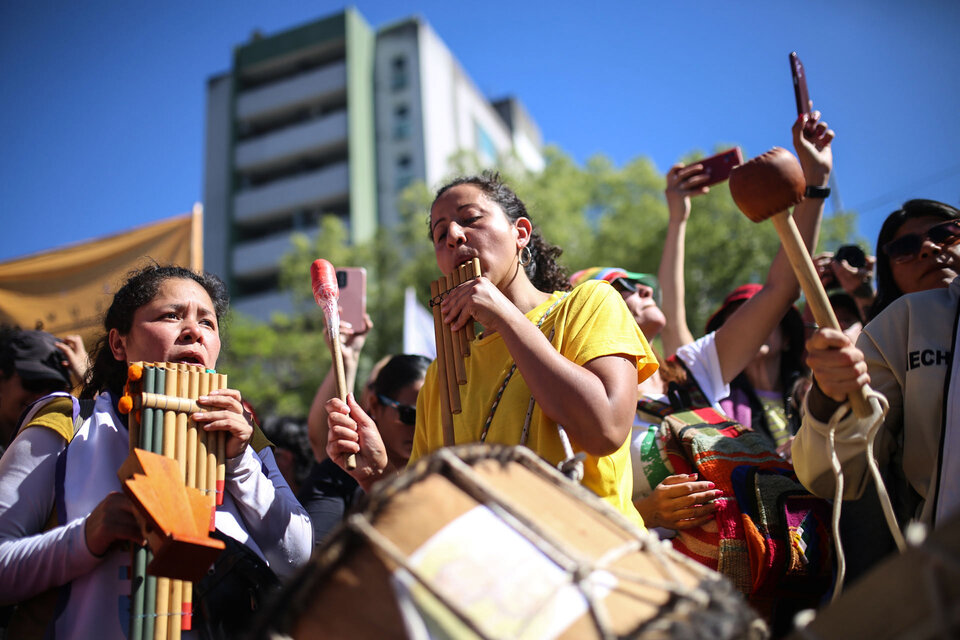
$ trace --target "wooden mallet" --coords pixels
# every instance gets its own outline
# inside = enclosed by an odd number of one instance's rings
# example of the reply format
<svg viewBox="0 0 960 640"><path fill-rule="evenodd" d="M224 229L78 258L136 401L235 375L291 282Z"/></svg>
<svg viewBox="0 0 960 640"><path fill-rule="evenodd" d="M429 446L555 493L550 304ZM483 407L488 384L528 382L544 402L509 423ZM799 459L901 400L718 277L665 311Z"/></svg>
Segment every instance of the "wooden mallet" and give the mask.
<svg viewBox="0 0 960 640"><path fill-rule="evenodd" d="M338 396L343 402L347 401L348 390L346 383L339 335L340 321L338 304L339 296L339 291L335 269L329 261L321 258L314 261L311 266L312 287L315 300L322 309L327 329L328 340L333 358L336 384ZM356 469L356 459L354 453L347 456L346 465L347 469Z"/></svg>
<svg viewBox="0 0 960 640"><path fill-rule="evenodd" d="M753 222L761 222L769 218L773 222L790 263L819 326L840 330L840 326L812 261L789 210L803 199L806 185L802 170L798 161L789 151L780 147L774 148L733 169L729 178L729 188L734 201L743 213ZM858 417L866 417L872 414L866 393L870 389L866 386L848 396L853 410Z"/></svg>

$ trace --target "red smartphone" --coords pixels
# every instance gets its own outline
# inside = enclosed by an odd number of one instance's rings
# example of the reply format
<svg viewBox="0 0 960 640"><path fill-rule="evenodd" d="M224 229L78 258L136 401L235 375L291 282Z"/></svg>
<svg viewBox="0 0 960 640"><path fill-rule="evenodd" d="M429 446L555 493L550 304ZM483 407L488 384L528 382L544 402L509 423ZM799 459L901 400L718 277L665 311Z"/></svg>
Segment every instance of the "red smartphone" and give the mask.
<svg viewBox="0 0 960 640"><path fill-rule="evenodd" d="M336 270L337 282L339 290L340 319L350 323L354 330L361 330L364 326L364 318L366 311L366 270L362 267L349 267Z"/></svg>
<svg viewBox="0 0 960 640"><path fill-rule="evenodd" d="M789 57L798 116L807 113L811 112L811 106L804 67L796 52L790 52Z"/></svg>
<svg viewBox="0 0 960 640"><path fill-rule="evenodd" d="M743 163L742 153L740 147L734 147L710 157L697 161L696 164L702 165L704 173L708 175L708 181L698 186L709 186L727 180L733 168Z"/></svg>

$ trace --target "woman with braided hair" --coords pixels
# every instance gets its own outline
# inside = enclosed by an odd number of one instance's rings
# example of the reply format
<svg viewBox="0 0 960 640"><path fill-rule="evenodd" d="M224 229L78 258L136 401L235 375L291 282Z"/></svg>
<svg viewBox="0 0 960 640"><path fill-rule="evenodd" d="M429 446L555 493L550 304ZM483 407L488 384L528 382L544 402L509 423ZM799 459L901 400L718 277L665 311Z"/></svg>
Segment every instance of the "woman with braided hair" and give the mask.
<svg viewBox="0 0 960 640"><path fill-rule="evenodd" d="M453 416L454 443L484 442L511 445L524 444L555 465L567 458L563 435L568 436L572 452L585 456L582 483L638 524L642 522L631 501L632 485L629 439L638 383L648 377L659 365L619 294L606 283L596 282L568 293L568 280L556 260L561 250L547 243L535 229L523 202L495 173L456 179L439 190L431 209L429 230L440 272L447 273L475 257L480 260L481 276L457 286L444 297L441 306L442 318L455 332L476 320L484 329L470 345L471 357L466 359L467 384L461 390L462 413ZM331 458L344 466L347 454L356 454L357 468L349 472L365 489L393 470L375 425L350 396L346 404L335 398L327 403L330 427L327 450ZM429 369L417 402L417 418L411 462L443 446L437 363Z"/></svg>

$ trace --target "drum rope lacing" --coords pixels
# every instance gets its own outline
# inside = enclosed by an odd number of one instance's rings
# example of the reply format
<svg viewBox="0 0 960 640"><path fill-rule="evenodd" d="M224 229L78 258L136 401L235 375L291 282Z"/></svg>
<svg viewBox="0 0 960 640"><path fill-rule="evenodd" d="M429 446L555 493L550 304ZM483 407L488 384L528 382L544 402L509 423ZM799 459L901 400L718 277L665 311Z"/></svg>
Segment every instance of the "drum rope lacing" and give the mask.
<svg viewBox="0 0 960 640"><path fill-rule="evenodd" d="M444 466L449 480L495 514L565 572L577 586L587 603L589 611L600 636L605 639L613 639L611 620L600 594L596 593L591 579L597 571L605 571L619 579L657 591L666 592L701 606L707 606L712 596L700 587L689 587L684 584L677 569L681 566L707 580L712 575L703 566L684 556L670 558L679 565L670 565L657 551L659 547L669 548L669 542L641 537L635 528L621 513L605 503L594 499L587 502L592 509L599 511L631 537L623 543L610 549L595 561L574 553L552 534L534 521L518 505L495 488L466 462L447 449L441 449L430 458L427 470L437 472ZM347 520L347 526L358 532L383 551L400 567L425 588L480 637L489 637L466 614L413 566L401 550L360 514L355 514ZM613 566L612 563L629 554L643 550L650 551L652 560L657 564L663 577L659 579L647 575ZM541 463L529 450L520 448L517 462L526 467ZM399 491L414 481L410 480L389 488ZM588 492L578 485L564 487L568 490ZM550 477L549 481L557 485L561 479ZM633 593L632 598L643 599L639 594ZM650 604L661 606L651 599ZM369 506L376 509L376 501Z"/></svg>
<svg viewBox="0 0 960 640"><path fill-rule="evenodd" d="M837 453L837 429L839 424L849 411L849 403L845 403L836 409L825 427L811 426L817 432L827 431L827 451L834 477L835 487L831 523L832 532L837 555L837 575L831 602L835 602L842 592L845 579L846 562L840 535L840 518L844 487L844 480L841 462ZM875 409L870 418L873 420L865 435L866 445L866 463L874 482L879 500L890 532L901 554L906 550L906 544L874 456L874 444L889 408L889 403L883 395L874 391L869 391L866 398L877 400L878 413Z"/></svg>

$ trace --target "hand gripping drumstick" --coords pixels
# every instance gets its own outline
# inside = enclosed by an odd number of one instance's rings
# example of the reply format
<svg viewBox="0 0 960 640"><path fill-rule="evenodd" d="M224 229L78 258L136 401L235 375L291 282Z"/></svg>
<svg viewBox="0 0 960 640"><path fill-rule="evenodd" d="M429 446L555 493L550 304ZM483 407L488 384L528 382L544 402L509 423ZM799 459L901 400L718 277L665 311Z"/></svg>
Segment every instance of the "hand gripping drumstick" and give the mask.
<svg viewBox="0 0 960 640"><path fill-rule="evenodd" d="M729 176L729 188L735 203L752 222L760 222L771 218L792 267L819 326L840 330L840 327L812 261L789 210L803 199L805 188L805 180L799 163L789 151L779 147L774 148L751 160L734 168ZM872 415L866 394L869 388L864 386L848 397L856 416L863 417Z"/></svg>
<svg viewBox="0 0 960 640"><path fill-rule="evenodd" d="M335 375L338 397L346 403L348 391L345 378L339 334L340 319L338 306L339 292L335 269L329 261L321 258L314 261L311 266L312 287L315 300L323 311L329 343L335 366ZM347 470L356 468L355 454L349 454L346 461Z"/></svg>

